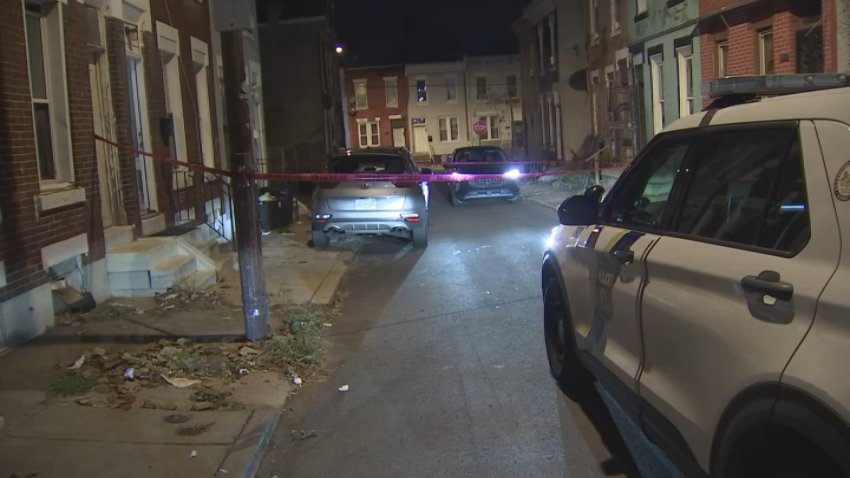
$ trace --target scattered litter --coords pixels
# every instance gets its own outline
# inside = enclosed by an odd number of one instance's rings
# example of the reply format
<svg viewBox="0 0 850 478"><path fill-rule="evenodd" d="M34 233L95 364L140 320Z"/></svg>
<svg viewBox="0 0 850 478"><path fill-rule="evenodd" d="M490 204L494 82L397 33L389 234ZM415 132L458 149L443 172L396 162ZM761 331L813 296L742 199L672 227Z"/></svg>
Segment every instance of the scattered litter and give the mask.
<svg viewBox="0 0 850 478"><path fill-rule="evenodd" d="M299 440L299 441L317 437L319 436L317 431L315 430L293 429L291 432L292 439L295 440Z"/></svg>
<svg viewBox="0 0 850 478"><path fill-rule="evenodd" d="M217 471L221 472L219 473L228 474L228 470L221 468Z"/></svg>
<svg viewBox="0 0 850 478"><path fill-rule="evenodd" d="M135 380L134 368L130 367L126 369L125 370L123 375L125 379L130 380Z"/></svg>
<svg viewBox="0 0 850 478"><path fill-rule="evenodd" d="M95 347L90 351L90 355L93 357L102 357L100 358L106 357L107 354L105 349L99 347Z"/></svg>
<svg viewBox="0 0 850 478"><path fill-rule="evenodd" d="M132 305L113 302L113 303L109 304L114 307L129 309L131 310L138 315L143 315L144 311L141 309Z"/></svg>
<svg viewBox="0 0 850 478"><path fill-rule="evenodd" d="M86 355L82 354L73 364L67 367L67 369L71 370L75 370L81 368L83 364L84 364L86 359Z"/></svg>
<svg viewBox="0 0 850 478"><path fill-rule="evenodd" d="M486 295L491 295L491 291L488 290L486 291L485 292Z"/></svg>
<svg viewBox="0 0 850 478"><path fill-rule="evenodd" d="M499 369L503 369L504 367L504 365L500 364L498 365L494 365L494 368Z"/></svg>
<svg viewBox="0 0 850 478"><path fill-rule="evenodd" d="M191 450L189 457L193 458L198 456L198 452L195 450Z"/></svg>
<svg viewBox="0 0 850 478"><path fill-rule="evenodd" d="M168 383L173 386L177 388L186 388L191 386L197 384L201 383L201 380L181 378L177 377L171 378L161 373L161 377Z"/></svg>
<svg viewBox="0 0 850 478"><path fill-rule="evenodd" d="M350 388L348 384L347 384L339 387L338 390L340 392L348 392Z"/></svg>
<svg viewBox="0 0 850 478"><path fill-rule="evenodd" d="M240 376L250 373L250 370L246 368L238 368L237 370L237 374Z"/></svg>
<svg viewBox="0 0 850 478"><path fill-rule="evenodd" d="M294 385L300 386L304 383L303 382L301 378L296 376L292 380Z"/></svg>
<svg viewBox="0 0 850 478"><path fill-rule="evenodd" d="M323 323L322 326L326 328L330 328L334 325L331 323Z"/></svg>

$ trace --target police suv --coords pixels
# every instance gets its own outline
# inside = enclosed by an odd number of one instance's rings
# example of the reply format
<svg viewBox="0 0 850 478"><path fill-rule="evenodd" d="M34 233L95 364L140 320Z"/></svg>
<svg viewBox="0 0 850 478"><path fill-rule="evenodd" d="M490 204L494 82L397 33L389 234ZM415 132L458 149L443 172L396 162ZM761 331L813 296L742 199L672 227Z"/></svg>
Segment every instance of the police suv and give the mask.
<svg viewBox="0 0 850 478"><path fill-rule="evenodd" d="M551 373L564 392L570 396L598 380L662 450L689 476L743 477L778 476L850 476L850 87L845 75L792 75L718 79L710 85L715 103L701 113L678 120L652 139L603 198L599 187L566 200L557 211L561 225L553 229L542 270L546 346Z"/></svg>

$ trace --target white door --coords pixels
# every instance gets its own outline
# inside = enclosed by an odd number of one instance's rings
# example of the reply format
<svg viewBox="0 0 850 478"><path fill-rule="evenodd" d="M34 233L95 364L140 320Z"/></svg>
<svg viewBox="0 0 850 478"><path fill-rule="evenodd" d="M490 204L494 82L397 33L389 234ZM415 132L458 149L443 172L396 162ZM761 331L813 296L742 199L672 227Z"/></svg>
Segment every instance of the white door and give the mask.
<svg viewBox="0 0 850 478"><path fill-rule="evenodd" d="M143 88L142 62L140 58L128 57L127 62L128 86L131 134L133 145L137 150L145 151L148 146L145 140L147 136L144 129L146 117L144 113ZM154 185L155 176L153 160L137 153L134 157L137 187L139 197L140 211L143 216L155 212L157 207L156 189Z"/></svg>
<svg viewBox="0 0 850 478"><path fill-rule="evenodd" d="M113 208L117 201L113 201L113 186L110 181L111 173L108 156L111 152L109 147L101 141L95 141L96 149L97 166L102 220L104 228L113 226L116 220ZM89 64L89 74L91 94L94 132L100 136L106 136L103 128L104 120L104 99L102 95L103 90L97 60L98 56L92 55Z"/></svg>
<svg viewBox="0 0 850 478"><path fill-rule="evenodd" d="M405 130L402 126L401 128L392 128L393 141L393 145L400 148L406 146L405 135Z"/></svg>
<svg viewBox="0 0 850 478"><path fill-rule="evenodd" d="M708 469L714 432L728 404L742 391L753 385L779 383L782 373L813 321L817 300L838 263L840 239L831 195L832 191L812 123L755 127L745 130L704 132L686 166L690 183L681 201L679 219L670 223L670 233L662 236L646 258L649 279L641 302L645 360L639 383L641 396L680 431L704 469ZM807 169L803 175L801 152L807 159Z"/></svg>
<svg viewBox="0 0 850 478"><path fill-rule="evenodd" d="M430 150L428 139L428 135L427 130L425 126L414 126L414 152L420 154L428 154Z"/></svg>
<svg viewBox="0 0 850 478"><path fill-rule="evenodd" d="M656 144L628 173L623 184L611 191L611 197L606 200L600 224L585 230L579 238L577 247L571 249L575 256L565 267L564 279L579 348L589 354L631 391L637 393L637 379L642 361L641 331L639 310L636 305L647 279L646 256L657 241L668 210L667 203L688 148L687 143L676 138Z"/></svg>

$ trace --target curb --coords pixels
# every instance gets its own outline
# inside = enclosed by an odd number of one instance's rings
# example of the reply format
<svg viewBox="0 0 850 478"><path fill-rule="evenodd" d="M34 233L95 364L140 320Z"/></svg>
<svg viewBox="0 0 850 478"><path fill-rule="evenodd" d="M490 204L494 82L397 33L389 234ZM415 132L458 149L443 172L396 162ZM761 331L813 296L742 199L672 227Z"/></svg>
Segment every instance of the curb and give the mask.
<svg viewBox="0 0 850 478"><path fill-rule="evenodd" d="M310 300L308 304L317 305L326 305L331 304L335 295L342 278L346 272L348 267L347 261L350 259L341 254L338 256L339 262L335 263L323 279Z"/></svg>
<svg viewBox="0 0 850 478"><path fill-rule="evenodd" d="M254 478L264 458L272 437L277 427L281 414L279 410L254 410L236 440L232 445L220 467L213 476L217 478L231 477L248 478Z"/></svg>

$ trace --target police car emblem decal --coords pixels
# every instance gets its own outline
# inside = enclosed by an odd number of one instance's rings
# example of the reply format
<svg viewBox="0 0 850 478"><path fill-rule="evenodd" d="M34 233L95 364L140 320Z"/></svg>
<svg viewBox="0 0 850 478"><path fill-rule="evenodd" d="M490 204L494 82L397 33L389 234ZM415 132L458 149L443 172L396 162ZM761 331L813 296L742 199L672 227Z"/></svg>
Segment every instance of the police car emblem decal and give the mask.
<svg viewBox="0 0 850 478"><path fill-rule="evenodd" d="M834 182L834 193L837 198L842 201L846 201L850 200L850 160L839 169Z"/></svg>

